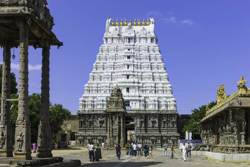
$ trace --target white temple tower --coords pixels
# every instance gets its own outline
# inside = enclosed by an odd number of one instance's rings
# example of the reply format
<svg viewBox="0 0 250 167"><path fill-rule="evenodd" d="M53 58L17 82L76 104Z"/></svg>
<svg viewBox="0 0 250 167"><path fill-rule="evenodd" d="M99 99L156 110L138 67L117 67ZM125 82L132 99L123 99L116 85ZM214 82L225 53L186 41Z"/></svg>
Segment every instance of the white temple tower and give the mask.
<svg viewBox="0 0 250 167"><path fill-rule="evenodd" d="M116 21L109 18L106 22L106 28L103 40L103 44L101 44L93 69L89 76L89 81L84 87L84 92L80 100L79 112L80 122L80 131L78 137L80 143L85 143L89 141L100 142L105 139L105 114L107 99L110 95L113 88L117 85L122 91L123 97L125 101L126 110L128 117L127 124L127 130L131 130L131 124L135 132L136 140L141 142L161 145L167 142L176 142L178 137L177 128L177 118L176 103L168 76L157 41L155 33L155 23L153 17L147 20L125 21ZM103 124L100 128L99 120L103 120ZM95 136L90 138L91 134ZM93 123L89 123L91 119ZM102 139L99 137L103 135Z"/></svg>

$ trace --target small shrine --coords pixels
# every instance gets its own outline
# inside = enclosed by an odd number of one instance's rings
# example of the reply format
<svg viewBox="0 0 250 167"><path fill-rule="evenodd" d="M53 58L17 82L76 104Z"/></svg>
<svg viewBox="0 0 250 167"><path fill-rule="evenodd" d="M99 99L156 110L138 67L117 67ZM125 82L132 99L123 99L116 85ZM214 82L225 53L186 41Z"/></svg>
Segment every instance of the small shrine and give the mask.
<svg viewBox="0 0 250 167"><path fill-rule="evenodd" d="M238 90L230 96L227 96L224 85L220 86L217 91L217 105L207 111L205 117L201 121L201 134L204 145L205 144L211 145L211 151L228 153L233 152L243 153L250 152L250 89L248 89L246 85L246 81L243 76L242 76L238 82L237 85Z"/></svg>
<svg viewBox="0 0 250 167"><path fill-rule="evenodd" d="M125 142L125 116L126 112L125 105L121 89L120 88L116 86L112 91L111 95L108 100L107 103L106 117L107 121L107 142L109 147L113 147L115 144L119 144L122 146L124 146Z"/></svg>

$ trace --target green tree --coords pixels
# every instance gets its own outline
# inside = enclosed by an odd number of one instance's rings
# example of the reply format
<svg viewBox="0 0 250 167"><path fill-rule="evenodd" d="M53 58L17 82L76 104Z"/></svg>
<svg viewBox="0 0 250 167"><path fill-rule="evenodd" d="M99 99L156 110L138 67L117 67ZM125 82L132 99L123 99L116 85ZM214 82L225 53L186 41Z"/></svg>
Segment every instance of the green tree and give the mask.
<svg viewBox="0 0 250 167"><path fill-rule="evenodd" d="M191 117L186 125L185 124L183 130L186 131L192 132L194 136L199 136L200 134L200 123L201 119L205 116L207 110L211 108L217 104L214 102L212 102L206 105L203 105L198 108L192 110L192 112Z"/></svg>
<svg viewBox="0 0 250 167"><path fill-rule="evenodd" d="M38 131L39 122L40 118L41 102L41 98L40 94L35 94L35 93L29 96L28 107L30 113L31 129L31 141L32 143L37 141Z"/></svg>
<svg viewBox="0 0 250 167"><path fill-rule="evenodd" d="M39 94L35 94L35 93L29 96L28 108L30 113L31 131L31 142L35 142L37 141L38 133L38 128L40 119L41 99L41 95ZM51 127L51 130L53 138L54 139L56 138L56 134L61 130L61 124L62 126L64 120L70 117L70 111L66 109L61 105L60 104L56 104L54 105L50 105L49 114L49 119ZM18 108L17 102L12 105L12 112L11 117L12 127L15 127L15 122L17 118L17 114Z"/></svg>
<svg viewBox="0 0 250 167"><path fill-rule="evenodd" d="M56 135L61 129L61 125L64 123L62 122L71 116L69 115L71 115L69 110L65 109L61 104L56 104L50 107L50 122L52 134L53 140L56 141Z"/></svg>
<svg viewBox="0 0 250 167"><path fill-rule="evenodd" d="M32 142L36 142L37 140L40 115L41 103L41 95L35 93L29 96L28 107L30 113L31 131L31 140ZM70 117L70 111L64 108L63 105L58 104L52 105L50 103L49 119L53 136L55 140L55 138L56 134L61 130L61 126L64 120ZM11 103L11 114L10 119L12 127L12 133L13 135L15 131L15 125L18 113L18 102L16 101ZM14 73L11 73L11 99L18 99L17 90L17 85L16 78ZM2 73L2 65L0 65L0 95L1 93ZM13 136L14 139L14 134Z"/></svg>
<svg viewBox="0 0 250 167"><path fill-rule="evenodd" d="M41 105L41 96L39 94L35 94L35 93L28 97L29 101L28 102L28 108L30 113L31 131L31 142L35 142L37 141L38 129L39 121L39 117ZM11 110L11 123L13 128L13 132L15 129L15 125L18 113L18 103L16 102L14 103L12 103ZM15 98L18 98L16 94Z"/></svg>

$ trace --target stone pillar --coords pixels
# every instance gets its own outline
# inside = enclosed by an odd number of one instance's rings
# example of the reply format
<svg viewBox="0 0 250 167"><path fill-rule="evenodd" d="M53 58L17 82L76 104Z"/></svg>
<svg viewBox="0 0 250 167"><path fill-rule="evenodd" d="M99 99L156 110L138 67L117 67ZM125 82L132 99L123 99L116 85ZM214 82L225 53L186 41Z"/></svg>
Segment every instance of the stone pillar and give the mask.
<svg viewBox="0 0 250 167"><path fill-rule="evenodd" d="M240 141L241 145L245 145L246 143L246 131L247 119L246 115L247 117L246 110L242 109L241 114L241 118L242 116L240 123L239 121L239 125L241 128L240 137Z"/></svg>
<svg viewBox="0 0 250 167"><path fill-rule="evenodd" d="M15 158L28 160L31 159L31 139L30 124L28 106L28 28L25 22L24 21L19 23L20 39L20 59L19 80L19 89L18 110L18 116L16 121L15 140L15 148L14 155L15 153Z"/></svg>
<svg viewBox="0 0 250 167"><path fill-rule="evenodd" d="M119 144L120 140L120 138L119 134L120 128L118 127L120 127L119 123L120 119L120 117L117 113L114 117L115 123L115 128L117 131L118 132L114 135L116 136L115 144Z"/></svg>
<svg viewBox="0 0 250 167"><path fill-rule="evenodd" d="M122 113L121 118L121 130L120 128L121 132L121 137L120 141L121 147L124 147L124 116Z"/></svg>
<svg viewBox="0 0 250 167"><path fill-rule="evenodd" d="M3 49L4 49L3 54L2 76L2 85L1 102L0 121L0 156L5 157L11 157L13 156L12 151L11 134L10 115L10 107L7 101L7 100L10 96L10 67L11 59L10 61L11 53L11 47L7 44L6 44Z"/></svg>
<svg viewBox="0 0 250 167"><path fill-rule="evenodd" d="M41 102L40 121L38 131L38 150L37 157L42 158L52 157L51 148L52 150L51 140L52 142L51 130L49 122L49 112L50 96L49 92L50 88L49 83L49 67L50 61L49 63L50 55L50 47L48 43L46 42L43 47L42 54L42 71L41 90Z"/></svg>
<svg viewBox="0 0 250 167"><path fill-rule="evenodd" d="M111 132L112 134L111 127L112 129L111 122L111 115L109 114L107 114L107 132L108 130L107 135L107 143L108 147L111 147L111 141L112 135Z"/></svg>
<svg viewBox="0 0 250 167"><path fill-rule="evenodd" d="M112 135L116 137L115 140L113 138L113 147L115 144L119 144L120 137L119 134L119 130L120 132L119 126L120 116L117 114L116 113L113 117L114 122L113 127L115 127L116 132L116 134L114 130L113 133L115 135Z"/></svg>

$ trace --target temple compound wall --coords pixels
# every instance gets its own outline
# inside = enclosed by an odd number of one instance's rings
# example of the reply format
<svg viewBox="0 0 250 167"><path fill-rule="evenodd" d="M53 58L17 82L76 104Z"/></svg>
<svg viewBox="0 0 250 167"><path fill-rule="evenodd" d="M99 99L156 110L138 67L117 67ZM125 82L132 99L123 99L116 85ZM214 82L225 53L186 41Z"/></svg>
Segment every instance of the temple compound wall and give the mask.
<svg viewBox="0 0 250 167"><path fill-rule="evenodd" d="M246 86L246 80L242 77L238 84L238 91L231 95L232 96L227 96L225 92L224 85L220 86L217 92L217 105L207 111L205 118L202 119L201 124L202 128L201 135L204 143L212 146L212 150L216 152L250 152L250 90Z"/></svg>
<svg viewBox="0 0 250 167"><path fill-rule="evenodd" d="M167 142L177 142L179 135L177 132L177 117L176 102L174 97L169 79L160 51L157 38L154 31L155 23L153 17L147 20L125 21L117 21L109 18L106 22L106 28L102 44L101 45L87 83L84 87L84 92L80 100L79 113L79 132L77 135L78 143L85 144L91 141L95 143L108 141L108 118L110 114L106 112L108 99L112 93L112 91L116 86L120 89L123 96L125 108L123 124L125 133L124 141L133 140L138 142L154 144L159 146ZM118 131L117 126L121 120L113 120L114 126L113 132Z"/></svg>

